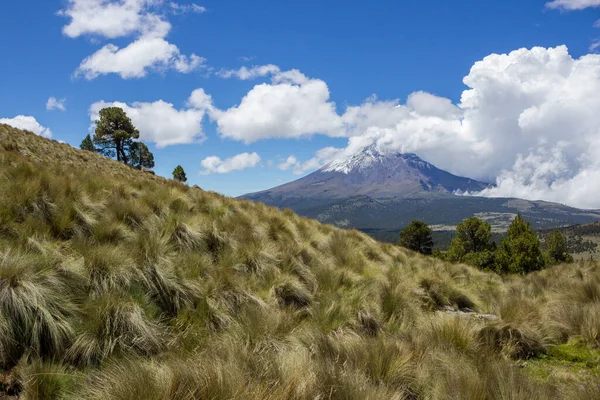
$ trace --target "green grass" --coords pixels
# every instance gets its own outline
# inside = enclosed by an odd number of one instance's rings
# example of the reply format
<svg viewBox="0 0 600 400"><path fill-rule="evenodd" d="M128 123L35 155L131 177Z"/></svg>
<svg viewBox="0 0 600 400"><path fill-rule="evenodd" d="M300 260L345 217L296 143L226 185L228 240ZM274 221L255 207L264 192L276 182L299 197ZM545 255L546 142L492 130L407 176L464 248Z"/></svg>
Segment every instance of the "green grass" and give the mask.
<svg viewBox="0 0 600 400"><path fill-rule="evenodd" d="M147 174L87 152L0 124L0 384L0 395L19 395L25 399L337 399L487 399L598 398L598 356L600 344L600 264L590 262L563 265L525 276L502 276L421 256L352 230L343 230L261 204L229 198ZM476 318L482 313L498 316L496 320Z"/></svg>

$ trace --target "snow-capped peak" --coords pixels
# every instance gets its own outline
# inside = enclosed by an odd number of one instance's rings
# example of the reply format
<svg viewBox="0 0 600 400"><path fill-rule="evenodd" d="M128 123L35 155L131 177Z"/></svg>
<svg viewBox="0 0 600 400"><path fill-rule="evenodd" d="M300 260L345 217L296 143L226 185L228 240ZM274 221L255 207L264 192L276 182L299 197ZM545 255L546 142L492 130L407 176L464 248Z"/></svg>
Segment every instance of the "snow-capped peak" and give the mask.
<svg viewBox="0 0 600 400"><path fill-rule="evenodd" d="M431 164L423 160L413 153L407 153L387 152L379 149L373 144L363 148L357 153L342 156L338 158L321 168L321 172L340 172L346 174L353 172L361 172L371 168L378 164L384 166L390 167L394 164L401 162L411 167L421 169L421 170L434 168Z"/></svg>
<svg viewBox="0 0 600 400"><path fill-rule="evenodd" d="M361 170L369 167L382 158L383 156L374 145L363 148L360 152L349 155L345 155L336 159L322 168L321 171L326 172L341 172L347 174L355 170Z"/></svg>

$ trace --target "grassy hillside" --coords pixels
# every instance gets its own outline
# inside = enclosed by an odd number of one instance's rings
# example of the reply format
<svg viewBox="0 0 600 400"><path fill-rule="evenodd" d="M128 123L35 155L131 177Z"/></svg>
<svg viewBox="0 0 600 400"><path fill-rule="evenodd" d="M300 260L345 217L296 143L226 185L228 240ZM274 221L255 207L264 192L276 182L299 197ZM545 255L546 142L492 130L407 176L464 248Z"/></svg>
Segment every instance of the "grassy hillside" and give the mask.
<svg viewBox="0 0 600 400"><path fill-rule="evenodd" d="M413 254L355 231L345 231L253 202L235 200L143 173L97 155L0 125L0 398L51 399L443 399L600 399L600 265L593 263L566 265L523 277L503 277Z"/></svg>

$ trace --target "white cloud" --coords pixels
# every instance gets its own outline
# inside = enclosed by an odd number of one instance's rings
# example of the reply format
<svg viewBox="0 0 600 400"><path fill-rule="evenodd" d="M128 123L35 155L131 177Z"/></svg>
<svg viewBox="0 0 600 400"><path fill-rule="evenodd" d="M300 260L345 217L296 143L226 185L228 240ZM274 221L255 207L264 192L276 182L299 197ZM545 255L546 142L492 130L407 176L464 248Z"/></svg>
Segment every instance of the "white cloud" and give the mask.
<svg viewBox="0 0 600 400"><path fill-rule="evenodd" d="M124 79L145 77L149 71L163 71L171 69L185 74L204 67L205 59L194 54L187 56L182 54L178 47L165 39L171 29L171 24L158 11L165 6L161 0L69 0L66 8L58 14L72 19L63 29L64 35L74 38L84 35L98 36L110 39L124 36L137 35L136 39L121 49L110 42L82 61L75 74L83 76L87 79L93 79L101 75L116 73ZM168 6L170 10L177 13L190 12L201 12L202 8L194 4L186 5L170 2Z"/></svg>
<svg viewBox="0 0 600 400"><path fill-rule="evenodd" d="M171 8L171 12L177 15L181 14L190 13L203 13L209 11L205 7L195 4L186 4L184 5L173 2L169 2L169 7Z"/></svg>
<svg viewBox="0 0 600 400"><path fill-rule="evenodd" d="M131 119L140 132L140 140L154 143L159 147L181 144L202 142L206 138L202 128L202 121L208 110L212 106L210 96L206 95L202 89L196 89L188 101L190 108L177 110L171 103L160 100L151 103L145 102L135 102L130 105L120 102L96 102L90 106L90 118L92 122L98 119L101 108L114 106L122 108Z"/></svg>
<svg viewBox="0 0 600 400"><path fill-rule="evenodd" d="M240 171L245 169L254 167L260 163L261 159L259 155L256 152L250 153L245 152L223 160L216 156L210 156L201 161L201 165L205 169L199 173L205 175L214 173L225 174L234 171Z"/></svg>
<svg viewBox="0 0 600 400"><path fill-rule="evenodd" d="M122 49L112 44L108 44L87 58L83 60L75 75L81 75L90 80L102 75L113 73L120 75L124 79L145 77L150 70L161 71L172 69L182 73L188 73L205 66L205 59L193 54L189 57L181 54L178 48L161 37L143 36Z"/></svg>
<svg viewBox="0 0 600 400"><path fill-rule="evenodd" d="M47 101L46 105L46 109L50 111L52 110L56 110L57 109L62 111L66 111L66 105L65 107L66 99L58 99L54 97L50 97Z"/></svg>
<svg viewBox="0 0 600 400"><path fill-rule="evenodd" d="M288 170L299 163L296 157L292 155L290 155L285 161L279 164L278 164L277 168L284 171Z"/></svg>
<svg viewBox="0 0 600 400"><path fill-rule="evenodd" d="M589 51L592 52L596 52L600 47L600 39L593 41L589 48Z"/></svg>
<svg viewBox="0 0 600 400"><path fill-rule="evenodd" d="M600 0L553 0L553 1L546 3L546 7L555 9L574 10L580 10L591 7L600 7Z"/></svg>
<svg viewBox="0 0 600 400"><path fill-rule="evenodd" d="M72 19L68 24L63 27L63 32L67 37L75 38L84 35L96 35L108 38L115 38L132 34L140 31L147 21L148 16L153 16L147 10L158 1L152 0L120 0L116 1L98 0L68 0L68 4L66 8L58 12L59 15Z"/></svg>
<svg viewBox="0 0 600 400"><path fill-rule="evenodd" d="M346 149L331 147L327 147L317 151L314 157L304 162L299 161L295 156L291 155L283 162L276 167L281 170L288 170L292 169L293 175L301 175L311 171L313 171L323 166L332 161L343 153Z"/></svg>
<svg viewBox="0 0 600 400"><path fill-rule="evenodd" d="M244 66L236 70L230 69L224 69L218 72L217 71L217 75L223 78L230 78L235 77L242 80L247 80L254 79L260 77L264 77L268 75L276 74L280 72L280 68L278 66L271 64L267 65L256 66L248 67Z"/></svg>
<svg viewBox="0 0 600 400"><path fill-rule="evenodd" d="M50 138L52 135L50 128L47 128L41 125L34 117L30 116L19 115L13 118L0 118L0 123L9 125L13 127L18 129L27 130L44 137Z"/></svg>
<svg viewBox="0 0 600 400"><path fill-rule="evenodd" d="M221 136L250 143L258 140L278 137L283 138L298 138L316 133L333 132L341 129L342 122L335 110L335 104L329 101L329 89L323 80L309 79L298 71L294 71L278 72L273 76L271 84L264 83L255 86L241 101L239 105L232 107L227 110L215 110L212 116L216 121Z"/></svg>

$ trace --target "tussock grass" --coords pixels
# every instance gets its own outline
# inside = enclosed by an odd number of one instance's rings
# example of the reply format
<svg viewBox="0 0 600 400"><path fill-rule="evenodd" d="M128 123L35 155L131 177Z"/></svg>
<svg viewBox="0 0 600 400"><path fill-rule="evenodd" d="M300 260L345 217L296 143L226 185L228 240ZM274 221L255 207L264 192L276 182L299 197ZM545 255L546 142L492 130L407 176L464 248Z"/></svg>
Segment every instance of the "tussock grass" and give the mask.
<svg viewBox="0 0 600 400"><path fill-rule="evenodd" d="M345 231L260 204L225 197L151 175L87 152L0 124L0 395L17 394L23 398L106 399L332 399L477 399L598 398L598 364L593 356L600 347L600 265L592 262L558 266L524 276L501 276L421 256L389 244L381 244L355 230Z"/></svg>

